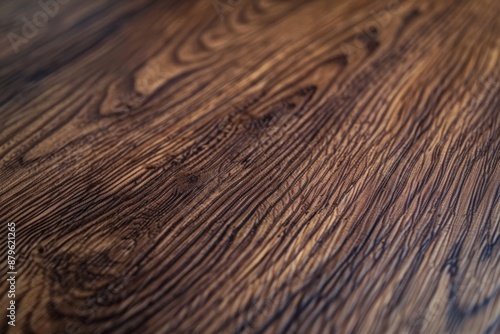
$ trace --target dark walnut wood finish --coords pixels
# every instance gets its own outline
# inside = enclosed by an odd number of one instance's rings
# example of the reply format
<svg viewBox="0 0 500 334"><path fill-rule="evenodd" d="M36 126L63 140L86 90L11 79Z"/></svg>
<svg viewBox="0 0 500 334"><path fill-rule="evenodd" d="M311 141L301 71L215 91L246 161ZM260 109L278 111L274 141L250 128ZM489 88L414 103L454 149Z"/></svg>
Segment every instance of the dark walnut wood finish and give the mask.
<svg viewBox="0 0 500 334"><path fill-rule="evenodd" d="M500 88L499 77L500 1L492 0L312 1L247 0L235 1L152 1L144 0L66 1L31 33L23 26L43 10L37 1L3 0L1 5L0 76L0 219L3 225L2 249L6 249L7 221L16 223L17 290L15 327L8 326L2 312L1 333L500 333ZM3 311L8 306L7 283L2 279L0 304ZM0 261L0 273L7 273L7 259Z"/></svg>

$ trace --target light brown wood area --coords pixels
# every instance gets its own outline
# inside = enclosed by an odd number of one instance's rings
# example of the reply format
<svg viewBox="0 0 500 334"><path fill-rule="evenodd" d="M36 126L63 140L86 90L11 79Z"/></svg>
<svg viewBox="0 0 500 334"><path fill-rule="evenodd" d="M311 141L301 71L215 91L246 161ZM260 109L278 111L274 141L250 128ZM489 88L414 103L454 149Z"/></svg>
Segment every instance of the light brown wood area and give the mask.
<svg viewBox="0 0 500 334"><path fill-rule="evenodd" d="M0 194L1 248L1 333L337 333L500 333L500 2L496 0L317 0L223 0L177 1L149 0L57 1L3 0L0 5ZM7 280L8 223L15 225L15 327L7 324L10 284Z"/></svg>

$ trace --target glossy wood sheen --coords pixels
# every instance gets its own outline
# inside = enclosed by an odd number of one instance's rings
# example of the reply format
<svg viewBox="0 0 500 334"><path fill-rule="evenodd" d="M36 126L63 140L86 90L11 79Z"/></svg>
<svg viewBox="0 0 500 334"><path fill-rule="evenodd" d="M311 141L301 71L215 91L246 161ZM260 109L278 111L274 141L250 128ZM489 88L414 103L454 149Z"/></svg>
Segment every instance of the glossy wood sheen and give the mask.
<svg viewBox="0 0 500 334"><path fill-rule="evenodd" d="M9 327L3 314L0 332L27 333L500 333L500 161L499 76L500 2L496 0L315 1L239 0L227 5L224 1L72 0L53 8L44 25L41 5L35 1L3 0L1 5L0 76L0 222L15 222L17 268L16 327ZM23 16L29 23L38 12L40 27L23 36ZM1 309L8 305L6 280L1 280ZM13 33L25 39L13 49L7 34ZM1 260L0 272L7 273L7 261Z"/></svg>

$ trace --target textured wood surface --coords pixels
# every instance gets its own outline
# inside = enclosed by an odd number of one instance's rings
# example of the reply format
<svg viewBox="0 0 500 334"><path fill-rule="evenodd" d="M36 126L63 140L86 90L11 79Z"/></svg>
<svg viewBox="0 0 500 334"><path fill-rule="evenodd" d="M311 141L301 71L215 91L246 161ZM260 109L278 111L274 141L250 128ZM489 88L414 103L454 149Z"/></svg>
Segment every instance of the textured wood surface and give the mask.
<svg viewBox="0 0 500 334"><path fill-rule="evenodd" d="M0 322L1 333L500 333L500 93L499 74L500 4L498 0L303 1L253 0L154 1L146 0L67 1L51 8L45 24L38 12L45 11L37 1L2 0L0 9L0 139L0 221L5 225L1 244L6 246L7 222L15 222L17 267L16 327ZM1 310L8 306L6 281L2 279ZM41 19L34 32L23 26L35 18ZM0 272L7 273L7 260L2 260Z"/></svg>

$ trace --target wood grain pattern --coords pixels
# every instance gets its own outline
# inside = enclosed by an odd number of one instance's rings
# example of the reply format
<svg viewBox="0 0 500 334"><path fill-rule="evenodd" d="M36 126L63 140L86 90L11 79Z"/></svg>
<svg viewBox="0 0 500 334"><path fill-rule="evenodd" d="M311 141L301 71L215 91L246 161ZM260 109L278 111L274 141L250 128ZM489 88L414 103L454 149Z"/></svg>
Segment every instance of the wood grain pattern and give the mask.
<svg viewBox="0 0 500 334"><path fill-rule="evenodd" d="M499 79L500 1L490 0L315 1L311 0L169 1L139 0L65 1L52 8L55 13L28 38L23 37L23 16L29 21L42 9L36 1L3 0L0 6L0 101L0 221L17 223L17 319L15 328L0 322L1 333L500 333L500 88ZM10 31L25 39L16 52L7 37ZM2 280L1 309L8 304L6 280ZM7 273L7 261L0 261L0 272Z"/></svg>

